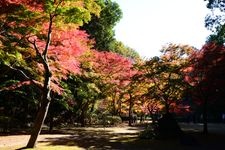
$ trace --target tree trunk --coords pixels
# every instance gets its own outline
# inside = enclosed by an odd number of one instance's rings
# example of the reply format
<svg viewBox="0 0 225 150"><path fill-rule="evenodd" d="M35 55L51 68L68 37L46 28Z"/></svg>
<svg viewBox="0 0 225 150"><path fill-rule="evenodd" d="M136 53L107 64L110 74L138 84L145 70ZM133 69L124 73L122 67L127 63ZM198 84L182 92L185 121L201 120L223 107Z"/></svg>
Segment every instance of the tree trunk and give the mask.
<svg viewBox="0 0 225 150"><path fill-rule="evenodd" d="M87 112L89 104L88 103L87 101L81 108L80 122L82 127L85 127L86 125L86 121L85 120L87 116Z"/></svg>
<svg viewBox="0 0 225 150"><path fill-rule="evenodd" d="M51 90L50 88L51 76L50 70L47 62L44 64L46 65L45 74L45 79L44 84L42 97L41 106L39 110L34 123L34 127L32 132L30 138L26 147L28 148L32 148L35 147L37 139L41 131L42 126L45 120L46 116L48 112L49 107L51 100L50 94Z"/></svg>
<svg viewBox="0 0 225 150"><path fill-rule="evenodd" d="M41 106L39 110L34 123L34 127L27 145L26 147L28 148L32 148L35 147L37 139L41 131L43 123L44 123L46 116L48 112L49 107L51 100L50 92L51 92L50 84L51 82L51 78L52 74L50 69L47 54L48 56L48 51L51 40L51 36L52 30L53 18L56 16L50 14L48 31L46 43L45 47L42 53L40 51L36 44L36 40L32 43L36 52L36 55L41 59L44 69L45 73L44 74L44 80L42 97L41 102Z"/></svg>
<svg viewBox="0 0 225 150"><path fill-rule="evenodd" d="M54 116L51 112L49 115L50 115L49 118L49 132L52 132L53 131L54 123Z"/></svg>
<svg viewBox="0 0 225 150"><path fill-rule="evenodd" d="M133 115L132 110L133 106L132 97L130 94L130 98L129 109L129 126L131 126L133 122Z"/></svg>
<svg viewBox="0 0 225 150"><path fill-rule="evenodd" d="M36 118L34 123L34 127L32 132L30 138L26 147L28 148L32 148L35 147L37 139L39 135L43 124L47 114L50 102L51 101L45 101L41 106L39 110Z"/></svg>
<svg viewBox="0 0 225 150"><path fill-rule="evenodd" d="M203 134L208 134L208 122L207 117L208 119L207 110L207 99L204 100L203 109Z"/></svg>
<svg viewBox="0 0 225 150"><path fill-rule="evenodd" d="M85 122L85 116L84 112L85 114L84 110L82 110L80 118L81 127L85 127L86 123Z"/></svg>
<svg viewBox="0 0 225 150"><path fill-rule="evenodd" d="M34 127L31 135L27 145L27 148L31 148L35 147L37 139L41 131L42 126L45 120L46 116L48 112L49 107L51 100L50 92L51 92L50 86L51 80L51 75L52 77L50 70L47 59L46 55L43 59L43 63L45 70L45 77L43 89L42 99L41 101L41 105L37 115L34 123Z"/></svg>
<svg viewBox="0 0 225 150"><path fill-rule="evenodd" d="M155 125L156 123L155 115L154 115L151 111L150 116L152 120L152 124Z"/></svg>
<svg viewBox="0 0 225 150"><path fill-rule="evenodd" d="M145 115L141 114L140 119L140 123L144 122L143 121L143 116Z"/></svg>
<svg viewBox="0 0 225 150"><path fill-rule="evenodd" d="M169 114L169 109L170 105L168 103L166 99L165 104L165 108L166 114Z"/></svg>

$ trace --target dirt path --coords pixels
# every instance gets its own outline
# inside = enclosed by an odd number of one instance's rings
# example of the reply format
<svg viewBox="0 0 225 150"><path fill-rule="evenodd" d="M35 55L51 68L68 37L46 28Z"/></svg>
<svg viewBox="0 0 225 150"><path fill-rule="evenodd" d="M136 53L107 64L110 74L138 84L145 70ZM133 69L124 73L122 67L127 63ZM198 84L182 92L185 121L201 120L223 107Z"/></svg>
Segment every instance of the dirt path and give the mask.
<svg viewBox="0 0 225 150"><path fill-rule="evenodd" d="M28 135L11 135L9 136L0 136L0 148L1 150L4 149L9 149L20 148L26 146L27 143L30 136ZM51 134L46 134L44 135L40 135L38 139L39 143L41 141L48 141L45 139L52 138L65 138L71 135Z"/></svg>
<svg viewBox="0 0 225 150"><path fill-rule="evenodd" d="M84 128L64 129L61 132L64 134L43 134L39 136L38 141L38 145L69 145L78 145L82 146L86 148L95 147L94 145L97 144L107 142L106 139L114 141L120 140L124 138L127 139L133 138L137 137L141 129L136 127L121 127L99 128L95 128L87 127L89 128ZM8 150L20 148L26 146L27 142L29 138L29 135L11 135L7 136L0 136L0 149L3 150ZM91 145L86 143L88 142L92 143ZM79 142L74 142L74 141L78 141ZM95 139L94 141L92 140Z"/></svg>
<svg viewBox="0 0 225 150"><path fill-rule="evenodd" d="M53 134L43 134L39 136L38 140L37 149L40 150L84 150L88 149L93 150L106 150L104 149L123 150L129 149L138 150L140 149L145 150L163 150L167 149L180 150L209 150L213 149L220 150L225 150L225 124L209 124L209 129L210 133L207 137L201 134L202 126L201 124L181 124L182 129L191 133L190 135L194 137L198 141L198 145L186 146L181 144L177 139L162 140L158 140L138 139L139 132L144 128L134 127L120 127L98 128L79 128L61 129ZM14 150L25 146L29 138L29 135L12 135L10 136L0 136L0 150Z"/></svg>

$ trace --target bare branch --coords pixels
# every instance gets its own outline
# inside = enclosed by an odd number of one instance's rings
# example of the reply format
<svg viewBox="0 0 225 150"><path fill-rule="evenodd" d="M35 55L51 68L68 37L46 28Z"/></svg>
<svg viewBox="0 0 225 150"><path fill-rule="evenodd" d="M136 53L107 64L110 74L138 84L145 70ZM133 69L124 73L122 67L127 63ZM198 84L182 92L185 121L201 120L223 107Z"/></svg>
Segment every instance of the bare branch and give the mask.
<svg viewBox="0 0 225 150"><path fill-rule="evenodd" d="M43 60L43 58L36 44L36 40L34 40L33 45L37 55L38 56Z"/></svg>
<svg viewBox="0 0 225 150"><path fill-rule="evenodd" d="M32 41L28 39L30 38L26 39L29 40L27 41L33 45L36 52L36 55L40 58L42 62L46 62L45 61L42 55L39 50L39 49L36 44L36 40Z"/></svg>
<svg viewBox="0 0 225 150"><path fill-rule="evenodd" d="M54 17L58 15L57 14L56 12L59 7L59 5L64 1L62 0L56 5L54 16Z"/></svg>
<svg viewBox="0 0 225 150"><path fill-rule="evenodd" d="M46 44L45 48L42 54L42 55L46 61L47 57L47 53L50 45L51 40L51 36L52 30L53 20L55 16L50 14L49 16L50 16L48 31L47 37Z"/></svg>
<svg viewBox="0 0 225 150"><path fill-rule="evenodd" d="M9 65L6 66L10 68L10 69L15 71L21 74L25 79L30 80L31 80L29 76L25 74L22 70L15 68L11 66L7 66Z"/></svg>
<svg viewBox="0 0 225 150"><path fill-rule="evenodd" d="M18 69L8 65L5 65L7 68L18 73L19 75L23 76L25 80L29 81L38 88L41 89L42 87L39 82L38 82L34 80L30 77L23 71L20 69ZM2 91L8 88L3 88L1 89L0 90L1 91Z"/></svg>

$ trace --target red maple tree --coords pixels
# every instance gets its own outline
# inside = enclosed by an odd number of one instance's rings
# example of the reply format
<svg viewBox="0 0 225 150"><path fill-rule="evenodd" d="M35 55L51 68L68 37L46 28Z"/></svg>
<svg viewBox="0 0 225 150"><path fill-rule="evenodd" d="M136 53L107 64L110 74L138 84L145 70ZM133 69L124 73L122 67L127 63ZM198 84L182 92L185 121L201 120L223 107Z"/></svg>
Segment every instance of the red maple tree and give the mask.
<svg viewBox="0 0 225 150"><path fill-rule="evenodd" d="M190 60L191 64L188 68L184 69L187 75L185 78L188 83L193 87L192 89L191 96L194 101L198 104L203 106L203 119L204 127L203 132L207 134L208 132L207 124L207 120L208 116L207 115L208 107L209 103L213 104L213 103L217 102L222 98L220 97L224 97L225 89L224 84L225 86L225 78L224 80L225 72L225 68L224 70L225 62L225 49L224 45L219 45L215 43L208 43L203 46L201 50L197 51L190 56Z"/></svg>

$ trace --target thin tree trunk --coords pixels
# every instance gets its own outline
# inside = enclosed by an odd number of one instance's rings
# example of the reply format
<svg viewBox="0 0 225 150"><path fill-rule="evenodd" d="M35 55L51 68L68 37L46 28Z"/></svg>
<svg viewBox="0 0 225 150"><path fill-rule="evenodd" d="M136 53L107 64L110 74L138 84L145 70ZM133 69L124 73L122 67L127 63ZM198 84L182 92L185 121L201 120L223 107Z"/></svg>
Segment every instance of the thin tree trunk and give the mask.
<svg viewBox="0 0 225 150"><path fill-rule="evenodd" d="M150 116L152 120L152 124L155 125L156 123L155 117L153 113L151 111Z"/></svg>
<svg viewBox="0 0 225 150"><path fill-rule="evenodd" d="M165 100L165 104L166 114L169 114L170 113L169 110L170 105L169 105L167 100Z"/></svg>
<svg viewBox="0 0 225 150"><path fill-rule="evenodd" d="M168 98L167 97L163 98L165 97L161 97L161 100L165 102L165 110L166 114L167 114L171 113L169 111L170 107L169 109L170 105L168 101Z"/></svg>
<svg viewBox="0 0 225 150"><path fill-rule="evenodd" d="M203 121L203 134L207 135L208 133L208 117L207 112L208 110L207 109L208 105L207 107L208 103L208 98L207 93L204 92L203 88L200 88L200 92L202 97L204 101L203 102L203 115L202 113Z"/></svg>
<svg viewBox="0 0 225 150"><path fill-rule="evenodd" d="M130 93L130 97L129 110L129 126L131 126L133 121L133 115L132 110L133 106L132 97Z"/></svg>
<svg viewBox="0 0 225 150"><path fill-rule="evenodd" d="M207 117L208 119L207 110L207 99L204 100L203 109L203 134L208 134L208 122Z"/></svg>
<svg viewBox="0 0 225 150"><path fill-rule="evenodd" d="M54 123L54 116L51 112L50 114L49 119L49 132L52 132L53 131Z"/></svg>
<svg viewBox="0 0 225 150"><path fill-rule="evenodd" d="M51 40L51 36L52 30L53 19L55 16L50 14L48 31L46 43L43 53L40 53L40 51L36 44L36 40L32 43L36 52L37 55L41 60L44 67L45 74L44 75L44 81L43 92L41 102L41 106L39 110L36 118L34 123L34 127L27 145L26 147L28 148L32 148L36 146L37 139L41 131L43 123L44 123L46 116L48 112L49 107L51 100L50 92L51 92L50 84L51 82L51 78L52 74L50 69L47 54L48 56L48 51Z"/></svg>
<svg viewBox="0 0 225 150"><path fill-rule="evenodd" d="M86 123L85 125L85 117L84 110L82 110L80 119L81 127L85 127Z"/></svg>
<svg viewBox="0 0 225 150"><path fill-rule="evenodd" d="M80 117L81 121L80 119L81 123L80 121L82 127L85 127L86 125L86 121L85 120L87 116L88 105L89 107L88 103L85 103L81 109L81 117L80 115L81 119Z"/></svg>

